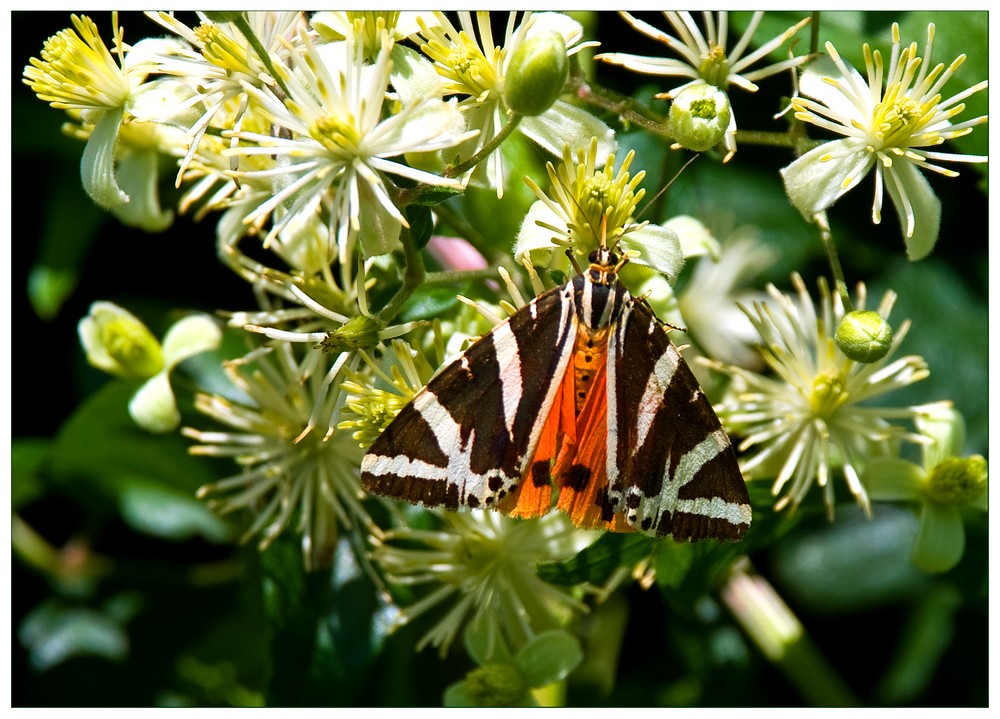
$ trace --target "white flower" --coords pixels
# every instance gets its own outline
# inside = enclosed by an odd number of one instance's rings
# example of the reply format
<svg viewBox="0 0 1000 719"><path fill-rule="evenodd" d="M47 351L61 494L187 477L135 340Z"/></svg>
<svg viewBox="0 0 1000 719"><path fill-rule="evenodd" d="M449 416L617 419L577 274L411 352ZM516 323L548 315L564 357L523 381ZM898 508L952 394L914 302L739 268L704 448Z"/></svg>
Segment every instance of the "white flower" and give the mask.
<svg viewBox="0 0 1000 719"><path fill-rule="evenodd" d="M422 51L433 60L438 72L445 80L443 93L466 96L460 102L470 128L480 129L480 133L474 141L460 148L462 157L467 158L477 153L500 133L511 120L503 99L503 87L510 59L525 40L553 31L563 38L569 55L593 44L579 42L583 35L582 25L563 13L526 13L515 27L516 13L509 14L502 46L494 44L489 12L476 12L475 25L470 12L458 12L460 28L455 28L443 13L435 13L437 26L428 26L421 17ZM523 117L515 129L554 155L560 155L564 144L582 148L594 137L598 138L600 162L616 148L613 131L590 113L562 100L557 100L548 110L536 117ZM484 171L487 183L496 189L498 197L502 197L506 180L502 152L493 152L472 176L477 180Z"/></svg>
<svg viewBox="0 0 1000 719"><path fill-rule="evenodd" d="M394 202L382 173L421 183L458 188L462 183L408 166L395 158L410 153L431 152L460 143L470 137L456 104L432 96L402 107L396 114L384 118L383 106L389 82L391 42L384 32L382 46L373 64L364 63L362 44L353 39L316 46L302 33L302 47L291 51L292 71L275 66L289 97L245 84L246 92L264 108L280 131L273 134L245 131L226 132L242 142L229 153L238 158L275 158L270 168L240 170L231 174L242 181L268 187L272 194L245 217L245 222L259 228L271 216L274 222L265 242L271 242L290 223L323 211L327 219L331 242L330 257L338 255L341 263L353 263L353 248L358 241L365 256L383 254L395 247L401 227L409 225Z"/></svg>
<svg viewBox="0 0 1000 719"><path fill-rule="evenodd" d="M820 282L821 298L818 313L799 275L792 276L799 300L778 292L771 284L767 287L774 304L757 304L746 313L761 337L760 351L773 376L715 362L709 365L733 377L728 397L717 409L728 430L743 438L738 447L742 451L757 448L740 465L751 478L775 477L771 493L783 494L774 507L798 506L814 482L820 485L829 518L834 513L833 469L840 468L856 501L870 514L869 496L859 477L866 463L877 457L891 455L899 439L922 444L925 438L887 420L916 418L928 412L930 407L863 406L862 403L925 378L929 373L924 359L913 355L890 361L906 334L910 323L902 323L885 358L863 365L845 357L833 336L845 312L839 294ZM890 291L877 310L886 319L896 297ZM865 296L863 285L859 285L857 305L863 309Z"/></svg>
<svg viewBox="0 0 1000 719"><path fill-rule="evenodd" d="M142 119L147 106L180 102L189 94L185 88L161 83L145 83L148 74L156 69L147 52L151 45L163 46L163 40L144 40L127 52L122 29L117 26L117 13L112 13L115 50L119 59L118 64L103 42L93 21L87 16L70 16L75 29L65 29L45 41L40 59L31 58L22 79L43 100L55 107L66 110L82 124L75 132L86 144L81 161L81 178L84 189L94 202L106 210L116 211L133 201L137 205L120 214L121 220L151 231L160 231L172 222L173 213L161 211L156 194L156 129L131 127L131 147L123 148L121 140L124 130L137 118Z"/></svg>
<svg viewBox="0 0 1000 719"><path fill-rule="evenodd" d="M942 64L930 67L934 25L930 23L924 57L918 56L916 41L901 49L898 24L894 24L892 53L887 67L880 52L864 45L867 79L841 59L831 42L826 44L828 55L806 69L799 83L802 96L793 100L797 118L845 137L817 146L781 171L790 200L808 219L831 206L838 198L855 186L874 168L875 172L875 195L872 211L873 223L880 223L884 188L887 189L900 217L908 254L912 261L928 255L938 238L941 204L919 169L928 170L951 177L958 174L935 163L940 162L986 162L989 158L928 150L967 133L988 119L986 115L953 124L951 120L965 109L964 99L988 86L986 80L943 100L940 92L966 57L960 54L947 68Z"/></svg>
<svg viewBox="0 0 1000 719"><path fill-rule="evenodd" d="M345 397L338 384L344 368L356 360L347 352L330 362L325 352L309 352L300 360L291 344L280 343L257 349L241 359L227 362L224 368L234 387L225 395L203 393L196 396L196 408L228 428L221 430L182 429L183 433L200 443L189 450L194 454L235 459L242 471L199 489L199 497L213 496L209 506L223 514L244 508L253 516L243 541L260 533L259 548L263 550L297 517L296 531L302 535L302 551L307 570L329 566L340 527L376 531L362 504L358 473L363 451L347 432L334 429Z"/></svg>
<svg viewBox="0 0 1000 719"><path fill-rule="evenodd" d="M540 580L535 566L542 561L562 561L572 556L594 539L594 533L576 530L566 515L556 512L531 520L514 519L491 511L477 510L466 512L436 512L442 526L435 530L401 527L390 530L374 545L373 559L396 584L428 588L423 596L401 610L400 623L407 623L438 604L450 604L444 617L418 641L417 651L430 643L444 655L466 620L477 623L492 646L501 641L508 646L518 648L541 631L561 626L576 613L586 611L586 606L567 589Z"/></svg>
<svg viewBox="0 0 1000 719"><path fill-rule="evenodd" d="M193 315L181 319L168 330L161 345L143 323L130 312L111 302L99 301L91 306L89 314L78 323L78 332L88 360L93 366L120 377L143 380L143 384L129 402L129 413L138 425L150 432L167 432L176 429L181 421L169 380L169 372L180 362L196 354L217 348L221 340L221 330L212 319L204 315Z"/></svg>
<svg viewBox="0 0 1000 719"><path fill-rule="evenodd" d="M643 170L630 177L629 168L635 153L630 151L616 171L614 154L609 155L599 165L599 144L595 137L589 144L589 152L579 149L574 160L568 145L563 147L563 160L558 169L547 163L551 187L548 195L527 177L527 182L539 199L529 209L520 227L514 248L514 257L520 261L524 255L549 254L553 262L564 263L563 252L554 252L558 247L571 248L577 257L584 258L604 243L613 248L616 244L635 263L653 268L675 280L684 262L678 235L666 226L634 221L633 215L646 190L637 187L646 174Z"/></svg>
<svg viewBox="0 0 1000 719"><path fill-rule="evenodd" d="M179 112L190 111L194 116L184 124L188 134L188 145L179 167L176 183L179 187L200 145L202 138L214 120L224 116L224 122L238 127L248 107L242 83L248 82L255 85L273 83L266 65L250 42L232 22L213 22L199 12L200 25L192 29L176 19L172 13L150 12L148 16L185 40L190 46L168 46L150 56L158 71L176 78L192 88L191 97L161 112L156 119L166 122L177 122ZM246 21L263 47L279 59L287 55L285 44L293 37L295 29L301 22L302 12L246 12Z"/></svg>
<svg viewBox="0 0 1000 719"><path fill-rule="evenodd" d="M704 35L689 12L666 12L662 13L679 37L674 37L625 12L619 13L632 27L646 36L664 44L679 55L681 59L633 55L628 53L612 53L600 54L595 58L642 73L659 76L687 78L688 82L657 96L669 100L681 89L693 83L703 82L728 92L731 84L749 92L754 92L758 89L754 81L785 71L806 61L809 56L797 56L753 70L748 68L784 43L809 22L809 18L804 19L762 45L754 51L745 55L764 13L755 12L745 32L733 46L728 44L728 12L702 13L705 29ZM729 158L735 151L736 113L731 118L724 142Z"/></svg>

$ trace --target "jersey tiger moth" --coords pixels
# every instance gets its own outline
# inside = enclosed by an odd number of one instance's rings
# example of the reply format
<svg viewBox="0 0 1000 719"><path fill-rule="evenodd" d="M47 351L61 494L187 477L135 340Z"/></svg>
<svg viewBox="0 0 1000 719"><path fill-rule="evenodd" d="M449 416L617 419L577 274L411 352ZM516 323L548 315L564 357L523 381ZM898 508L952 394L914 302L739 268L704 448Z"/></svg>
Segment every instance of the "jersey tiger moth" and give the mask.
<svg viewBox="0 0 1000 719"><path fill-rule="evenodd" d="M431 507L495 509L511 516L527 518L546 514L554 504L581 527L640 532L682 540L739 540L752 522L749 497L733 448L710 402L646 301L631 296L617 275L624 262L603 246L591 255L588 269L560 287L546 291L487 333L418 392L370 447L361 464L361 486L369 492Z"/></svg>

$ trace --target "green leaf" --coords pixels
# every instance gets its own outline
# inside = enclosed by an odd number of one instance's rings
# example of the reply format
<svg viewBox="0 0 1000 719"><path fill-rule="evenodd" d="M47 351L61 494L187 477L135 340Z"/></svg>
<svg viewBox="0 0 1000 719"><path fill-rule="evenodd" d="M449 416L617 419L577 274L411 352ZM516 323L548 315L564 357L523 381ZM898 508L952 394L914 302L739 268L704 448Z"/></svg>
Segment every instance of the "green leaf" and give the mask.
<svg viewBox="0 0 1000 719"><path fill-rule="evenodd" d="M358 552L345 537L338 542L331 571L306 572L303 567L301 546L297 540L282 535L262 555L265 611L274 631L271 652L273 671L267 691L268 704L290 706L372 703L366 673L381 650L392 627L391 614L358 560Z"/></svg>
<svg viewBox="0 0 1000 719"><path fill-rule="evenodd" d="M189 441L177 435L152 435L140 429L128 415L127 404L136 386L126 380L113 380L108 382L86 400L63 425L54 442L51 454L53 477L86 502L103 503L109 497L117 497L133 482L141 481L159 485L192 496L197 488L215 479L209 463L188 453Z"/></svg>
<svg viewBox="0 0 1000 719"><path fill-rule="evenodd" d="M442 316L459 304L456 296L464 291L451 285L422 285L416 289L404 304L397 319L399 323L433 319Z"/></svg>
<svg viewBox="0 0 1000 719"><path fill-rule="evenodd" d="M429 241L433 232L434 226L434 221L430 208L426 205L421 204L419 205L411 205L405 208L405 215L410 227L409 231L410 235L410 240L418 251L423 249Z"/></svg>
<svg viewBox="0 0 1000 719"><path fill-rule="evenodd" d="M599 585L607 581L618 567L631 567L648 555L655 540L647 535L606 532L599 539L572 558L561 562L541 562L536 568L537 575L546 582L562 585L571 585L583 582L588 582Z"/></svg>
<svg viewBox="0 0 1000 719"><path fill-rule="evenodd" d="M414 194L411 206L421 206L430 207L441 203L451 198L464 193L462 189L445 186L439 186L423 185L419 193ZM410 220L409 213L407 213L407 219Z"/></svg>
<svg viewBox="0 0 1000 719"><path fill-rule="evenodd" d="M323 684L334 686L338 679L333 670L335 663L330 653L328 645L324 647L319 632L329 605L329 577L323 573L305 573L300 546L292 539L279 536L261 556L263 592L265 612L273 631L271 647L272 673L267 689L268 705L301 706L321 701Z"/></svg>
<svg viewBox="0 0 1000 719"><path fill-rule="evenodd" d="M516 655L514 660L531 687L541 687L562 680L580 664L584 657L580 643L572 634L560 629L553 629L539 634L526 644Z"/></svg>
<svg viewBox="0 0 1000 719"><path fill-rule="evenodd" d="M230 526L216 515L204 504L191 495L141 479L125 478L118 500L121 514L126 523L139 532L172 540L181 540L200 535L211 542L222 542L230 539L232 532Z"/></svg>
<svg viewBox="0 0 1000 719"><path fill-rule="evenodd" d="M32 438L14 438L11 444L11 510L15 512L42 496L45 491L41 471L51 450L52 441L48 439Z"/></svg>
<svg viewBox="0 0 1000 719"><path fill-rule="evenodd" d="M910 553L917 534L917 519L910 510L880 504L870 521L858 510L850 507L838 508L837 521L833 524L824 524L812 531L798 531L776 546L772 563L776 584L806 610L822 613L837 613L867 609L913 595L926 586L926 578L911 564Z"/></svg>

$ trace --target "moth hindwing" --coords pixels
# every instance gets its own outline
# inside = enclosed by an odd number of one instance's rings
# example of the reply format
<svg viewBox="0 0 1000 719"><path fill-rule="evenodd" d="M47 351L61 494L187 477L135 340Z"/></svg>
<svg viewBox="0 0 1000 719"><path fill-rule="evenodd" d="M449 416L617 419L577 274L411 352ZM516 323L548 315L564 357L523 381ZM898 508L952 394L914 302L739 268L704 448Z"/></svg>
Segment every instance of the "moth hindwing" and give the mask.
<svg viewBox="0 0 1000 719"><path fill-rule="evenodd" d="M631 296L617 277L618 260L603 248L592 254L590 268L564 285L541 294L487 334L432 379L395 418L369 449L361 465L361 484L366 491L419 504L450 509L488 507L519 518L543 515L554 506L568 513L576 525L671 536L679 540L740 539L752 521L749 497L730 440L693 374L646 303Z"/></svg>

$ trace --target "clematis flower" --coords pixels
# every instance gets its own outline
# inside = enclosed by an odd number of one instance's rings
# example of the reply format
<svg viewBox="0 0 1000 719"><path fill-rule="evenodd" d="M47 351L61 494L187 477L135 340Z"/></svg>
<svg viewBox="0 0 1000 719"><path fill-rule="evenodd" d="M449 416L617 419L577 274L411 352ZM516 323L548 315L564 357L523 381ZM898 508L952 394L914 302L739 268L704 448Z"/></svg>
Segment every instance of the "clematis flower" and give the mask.
<svg viewBox="0 0 1000 719"><path fill-rule="evenodd" d="M955 123L951 121L965 110L964 99L988 87L985 80L944 100L941 91L967 57L960 54L947 68L942 63L930 66L935 25L929 24L923 58L919 56L916 41L902 48L898 24L894 24L891 55L887 66L880 52L864 45L866 78L842 59L831 42L826 44L827 56L807 67L800 80L800 94L792 103L798 119L844 136L812 149L781 171L789 199L808 218L826 209L874 170L876 183L871 221L880 223L884 193L886 189L899 215L909 258L917 261L931 252L938 237L942 205L921 170L952 177L959 173L941 166L939 162L984 163L989 158L934 150L946 141L966 135L989 118L982 116Z"/></svg>

